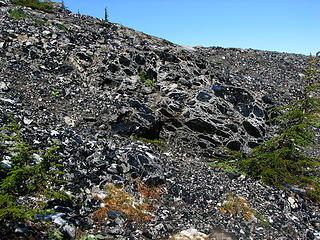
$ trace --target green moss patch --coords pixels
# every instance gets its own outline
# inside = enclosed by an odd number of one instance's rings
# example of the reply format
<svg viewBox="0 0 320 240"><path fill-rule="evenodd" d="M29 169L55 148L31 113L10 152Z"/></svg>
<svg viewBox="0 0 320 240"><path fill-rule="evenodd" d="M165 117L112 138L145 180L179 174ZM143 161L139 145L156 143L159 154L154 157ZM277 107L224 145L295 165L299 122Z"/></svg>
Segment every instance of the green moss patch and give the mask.
<svg viewBox="0 0 320 240"><path fill-rule="evenodd" d="M36 0L11 0L11 3L15 5L28 7L46 12L54 12L54 7L52 2L50 1L40 2L42 1Z"/></svg>

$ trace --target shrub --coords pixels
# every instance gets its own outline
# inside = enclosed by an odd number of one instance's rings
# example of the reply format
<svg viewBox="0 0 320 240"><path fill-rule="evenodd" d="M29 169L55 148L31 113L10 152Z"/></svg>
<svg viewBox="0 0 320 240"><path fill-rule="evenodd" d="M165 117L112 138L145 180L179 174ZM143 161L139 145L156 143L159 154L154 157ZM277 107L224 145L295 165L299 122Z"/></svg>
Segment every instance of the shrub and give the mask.
<svg viewBox="0 0 320 240"><path fill-rule="evenodd" d="M140 182L138 182L137 185L137 190L145 199L149 199L160 200L161 196L164 192L164 190L163 186L151 187L147 186L147 185Z"/></svg>
<svg viewBox="0 0 320 240"><path fill-rule="evenodd" d="M45 25L45 21L44 21L41 19L35 17L26 13L21 9L12 8L14 9L9 9L9 16L14 19L17 20L29 19L33 19L35 24L40 26ZM59 26L58 27L59 29Z"/></svg>
<svg viewBox="0 0 320 240"><path fill-rule="evenodd" d="M40 2L42 1L36 0L11 0L11 3L15 5L29 7L33 9L37 9L46 12L52 12L54 11L54 7L52 2L50 1Z"/></svg>

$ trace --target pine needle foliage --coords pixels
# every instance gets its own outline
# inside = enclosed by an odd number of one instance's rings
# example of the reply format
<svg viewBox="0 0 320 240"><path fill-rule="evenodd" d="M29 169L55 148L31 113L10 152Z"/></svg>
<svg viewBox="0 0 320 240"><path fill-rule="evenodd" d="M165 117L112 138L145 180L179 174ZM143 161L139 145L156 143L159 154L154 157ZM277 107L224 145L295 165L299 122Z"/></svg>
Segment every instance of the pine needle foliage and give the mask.
<svg viewBox="0 0 320 240"><path fill-rule="evenodd" d="M320 158L309 156L305 153L305 148L313 145L317 143L316 131L318 130L320 118L320 80L319 82L320 56L315 57L310 57L308 66L305 72L305 78L306 84L303 96L298 100L292 104L282 107L276 108L275 111L283 113L271 120L278 128L278 134L269 140L266 141L254 149L245 157L241 157L237 156L229 158L228 163L239 170L254 178L259 179L268 184L281 187L285 184L294 185L305 188L309 197L320 200L320 192L319 177L316 172L319 167Z"/></svg>
<svg viewBox="0 0 320 240"><path fill-rule="evenodd" d="M13 119L9 120L6 120L2 128L0 128L0 211L0 226L7 221L11 222L17 220L28 220L36 214L42 211L39 209L33 209L30 207L19 203L19 198L26 196L32 196L38 193L44 193L51 192L49 185L58 182L57 177L60 172L57 170L59 166L56 162L58 155L57 156L58 146L53 146L43 153L39 162L34 159L34 155L35 151L31 149L31 147L25 143L18 125Z"/></svg>

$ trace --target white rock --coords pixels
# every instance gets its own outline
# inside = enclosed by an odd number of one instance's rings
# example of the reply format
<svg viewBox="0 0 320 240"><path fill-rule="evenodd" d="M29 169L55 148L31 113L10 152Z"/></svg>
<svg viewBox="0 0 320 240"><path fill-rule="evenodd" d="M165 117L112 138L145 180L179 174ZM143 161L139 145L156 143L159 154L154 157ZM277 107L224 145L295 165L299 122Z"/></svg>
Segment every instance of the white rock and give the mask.
<svg viewBox="0 0 320 240"><path fill-rule="evenodd" d="M294 198L290 197L289 196L288 201L290 204L291 208L295 209L296 207L297 209L298 205L295 200Z"/></svg>
<svg viewBox="0 0 320 240"><path fill-rule="evenodd" d="M46 30L41 33L45 36L47 36L51 34L51 33L52 32Z"/></svg>
<svg viewBox="0 0 320 240"><path fill-rule="evenodd" d="M56 217L53 222L58 225L61 226L65 225L67 222L67 221L63 219L59 216L60 217Z"/></svg>
<svg viewBox="0 0 320 240"><path fill-rule="evenodd" d="M30 46L34 44L35 43L31 40L29 40L25 42L25 46Z"/></svg>
<svg viewBox="0 0 320 240"><path fill-rule="evenodd" d="M50 136L58 136L59 134L59 132L55 130L51 130L50 134L52 135Z"/></svg>
<svg viewBox="0 0 320 240"><path fill-rule="evenodd" d="M169 87L168 87L170 91L174 90L178 88L178 85L174 83L174 84L169 85Z"/></svg>
<svg viewBox="0 0 320 240"><path fill-rule="evenodd" d="M14 105L16 102L14 100L10 99L0 98L1 101Z"/></svg>
<svg viewBox="0 0 320 240"><path fill-rule="evenodd" d="M68 126L73 127L75 126L75 122L74 119L70 118L72 117L66 116L64 117L64 121Z"/></svg>
<svg viewBox="0 0 320 240"><path fill-rule="evenodd" d="M246 178L246 176L244 175L239 175L241 176L237 179L240 180L245 180Z"/></svg>
<svg viewBox="0 0 320 240"><path fill-rule="evenodd" d="M146 153L146 156L147 154L149 158L153 160L157 159L156 158L155 156L148 152L144 152Z"/></svg>
<svg viewBox="0 0 320 240"><path fill-rule="evenodd" d="M320 240L320 232L314 232L315 239Z"/></svg>
<svg viewBox="0 0 320 240"><path fill-rule="evenodd" d="M96 195L99 199L105 199L107 196L107 194L101 193L100 193Z"/></svg>
<svg viewBox="0 0 320 240"><path fill-rule="evenodd" d="M34 153L33 156L37 163L40 163L41 162L43 158L38 154Z"/></svg>
<svg viewBox="0 0 320 240"><path fill-rule="evenodd" d="M29 119L25 117L24 118L23 120L24 124L29 125L33 122L33 120Z"/></svg>
<svg viewBox="0 0 320 240"><path fill-rule="evenodd" d="M190 228L191 229L181 231L181 232L175 235L170 239L175 240L191 240L195 239L200 240L206 240L210 237L209 236L205 234L200 232L196 229Z"/></svg>
<svg viewBox="0 0 320 240"><path fill-rule="evenodd" d="M3 168L8 169L12 168L12 164L11 166L12 162L8 160L3 160L1 163L3 164Z"/></svg>
<svg viewBox="0 0 320 240"><path fill-rule="evenodd" d="M63 230L72 238L76 237L75 236L75 227L71 225L67 224L63 227Z"/></svg>
<svg viewBox="0 0 320 240"><path fill-rule="evenodd" d="M3 91L7 91L8 89L8 87L6 83L2 81L1 83L0 81L0 90Z"/></svg>

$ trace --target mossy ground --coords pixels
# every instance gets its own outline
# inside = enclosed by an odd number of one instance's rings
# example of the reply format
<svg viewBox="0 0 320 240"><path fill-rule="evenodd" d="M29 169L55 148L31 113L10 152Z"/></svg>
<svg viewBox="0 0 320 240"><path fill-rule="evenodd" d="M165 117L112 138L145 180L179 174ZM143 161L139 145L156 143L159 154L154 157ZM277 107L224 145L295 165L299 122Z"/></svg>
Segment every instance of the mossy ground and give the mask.
<svg viewBox="0 0 320 240"><path fill-rule="evenodd" d="M20 20L24 19L29 18L29 15L25 13L22 9L10 9L9 12L10 17L16 20Z"/></svg>
<svg viewBox="0 0 320 240"><path fill-rule="evenodd" d="M42 1L36 0L11 0L11 3L18 6L31 7L29 8L40 10L46 12L54 12L54 7L52 2L50 1L40 2Z"/></svg>
<svg viewBox="0 0 320 240"><path fill-rule="evenodd" d="M135 135L131 136L132 140L137 141L141 141L141 142L154 145L158 147L162 150L165 150L167 146L165 142L161 140L157 139L149 139L141 137L139 137Z"/></svg>

